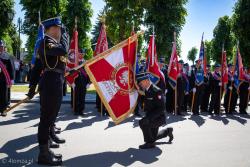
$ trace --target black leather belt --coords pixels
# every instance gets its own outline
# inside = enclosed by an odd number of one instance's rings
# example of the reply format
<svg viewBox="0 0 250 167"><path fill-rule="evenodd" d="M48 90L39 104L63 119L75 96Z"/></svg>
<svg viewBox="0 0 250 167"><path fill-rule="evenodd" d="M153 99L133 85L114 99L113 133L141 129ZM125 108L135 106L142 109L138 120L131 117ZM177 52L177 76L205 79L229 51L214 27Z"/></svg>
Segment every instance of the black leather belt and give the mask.
<svg viewBox="0 0 250 167"><path fill-rule="evenodd" d="M64 70L58 69L51 69L45 68L44 72L55 72L60 74L64 74Z"/></svg>

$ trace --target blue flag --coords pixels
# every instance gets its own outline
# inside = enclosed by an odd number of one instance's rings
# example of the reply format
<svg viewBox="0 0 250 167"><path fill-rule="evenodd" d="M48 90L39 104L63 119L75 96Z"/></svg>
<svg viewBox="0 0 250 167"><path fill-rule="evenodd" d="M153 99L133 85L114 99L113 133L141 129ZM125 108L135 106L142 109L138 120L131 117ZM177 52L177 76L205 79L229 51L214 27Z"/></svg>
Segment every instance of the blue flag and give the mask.
<svg viewBox="0 0 250 167"><path fill-rule="evenodd" d="M37 39L35 45L34 52L33 52L31 64L34 65L35 64L36 54L37 56L37 51L39 47L41 42L44 38L44 26L41 24L40 23L38 30L38 34Z"/></svg>
<svg viewBox="0 0 250 167"><path fill-rule="evenodd" d="M204 57L205 52L204 48L203 35L202 36L202 37L200 49L198 64L197 66L196 79L195 81L196 85L201 85L204 81L204 59L205 55Z"/></svg>

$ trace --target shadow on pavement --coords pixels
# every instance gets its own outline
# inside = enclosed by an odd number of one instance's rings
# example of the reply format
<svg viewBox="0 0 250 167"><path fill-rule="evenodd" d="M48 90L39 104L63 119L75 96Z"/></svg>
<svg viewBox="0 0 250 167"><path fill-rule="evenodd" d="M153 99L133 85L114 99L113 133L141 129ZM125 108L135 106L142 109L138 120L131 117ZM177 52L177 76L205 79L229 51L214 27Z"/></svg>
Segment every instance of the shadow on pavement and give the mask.
<svg viewBox="0 0 250 167"><path fill-rule="evenodd" d="M198 126L200 127L201 126L205 123L206 120L202 117L198 115L194 116L195 115L191 115L191 117L187 119L194 121L197 125Z"/></svg>
<svg viewBox="0 0 250 167"><path fill-rule="evenodd" d="M94 167L110 167L115 164L118 164L122 166L128 166L136 162L137 161L141 162L145 164L150 164L157 161L158 160L157 156L161 155L162 151L157 147L156 148L147 150L141 150L133 148L130 148L125 151L121 152L103 152L94 154L84 155L77 157L64 161L63 165L68 166L79 166L81 163L81 166Z"/></svg>
<svg viewBox="0 0 250 167"><path fill-rule="evenodd" d="M0 149L0 153L8 154L7 155L7 157L5 158L0 159L0 162L5 162L4 166L6 167L9 166L27 166L29 165L34 166L35 163L36 165L36 160L38 152L36 151L38 150L36 140L37 142L37 138L36 134L32 134L34 135L25 136L12 140L11 140L4 144L5 145L1 148ZM0 164L1 167L1 163Z"/></svg>

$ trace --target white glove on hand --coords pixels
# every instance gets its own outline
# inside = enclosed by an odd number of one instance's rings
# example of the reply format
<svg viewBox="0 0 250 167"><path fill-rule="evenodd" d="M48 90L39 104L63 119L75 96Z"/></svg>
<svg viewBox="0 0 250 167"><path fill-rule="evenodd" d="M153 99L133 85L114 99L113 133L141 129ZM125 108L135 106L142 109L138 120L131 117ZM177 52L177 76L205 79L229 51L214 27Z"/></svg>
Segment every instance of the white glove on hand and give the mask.
<svg viewBox="0 0 250 167"><path fill-rule="evenodd" d="M169 93L168 92L168 89L165 89L165 94Z"/></svg>
<svg viewBox="0 0 250 167"><path fill-rule="evenodd" d="M86 86L87 90L90 86L90 84L87 84Z"/></svg>
<svg viewBox="0 0 250 167"><path fill-rule="evenodd" d="M233 89L231 85L229 88L229 90L232 90Z"/></svg>
<svg viewBox="0 0 250 167"><path fill-rule="evenodd" d="M219 86L222 86L222 83L220 81Z"/></svg>
<svg viewBox="0 0 250 167"><path fill-rule="evenodd" d="M231 77L231 81L234 81L234 77Z"/></svg>
<svg viewBox="0 0 250 167"><path fill-rule="evenodd" d="M11 84L13 85L14 84L14 80L11 80Z"/></svg>
<svg viewBox="0 0 250 167"><path fill-rule="evenodd" d="M1 69L0 67L0 74L2 70Z"/></svg>
<svg viewBox="0 0 250 167"><path fill-rule="evenodd" d="M195 93L196 92L196 88L193 88L193 92Z"/></svg>
<svg viewBox="0 0 250 167"><path fill-rule="evenodd" d="M250 90L250 86L249 85L248 90Z"/></svg>
<svg viewBox="0 0 250 167"><path fill-rule="evenodd" d="M190 92L185 92L185 95L188 95L189 93Z"/></svg>

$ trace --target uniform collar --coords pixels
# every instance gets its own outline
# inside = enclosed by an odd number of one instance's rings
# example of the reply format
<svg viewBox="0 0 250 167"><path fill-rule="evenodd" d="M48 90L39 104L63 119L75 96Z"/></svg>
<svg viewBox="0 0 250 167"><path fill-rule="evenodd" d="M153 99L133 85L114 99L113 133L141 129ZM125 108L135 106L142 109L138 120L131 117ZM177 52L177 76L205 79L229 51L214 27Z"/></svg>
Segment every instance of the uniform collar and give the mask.
<svg viewBox="0 0 250 167"><path fill-rule="evenodd" d="M56 39L47 34L44 35L50 38L57 43L59 43Z"/></svg>

